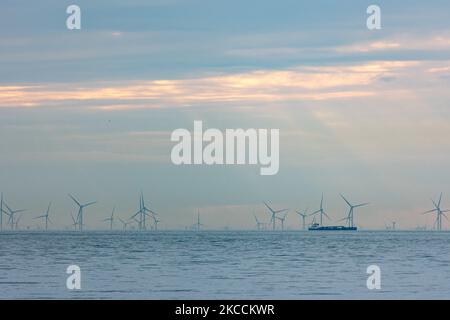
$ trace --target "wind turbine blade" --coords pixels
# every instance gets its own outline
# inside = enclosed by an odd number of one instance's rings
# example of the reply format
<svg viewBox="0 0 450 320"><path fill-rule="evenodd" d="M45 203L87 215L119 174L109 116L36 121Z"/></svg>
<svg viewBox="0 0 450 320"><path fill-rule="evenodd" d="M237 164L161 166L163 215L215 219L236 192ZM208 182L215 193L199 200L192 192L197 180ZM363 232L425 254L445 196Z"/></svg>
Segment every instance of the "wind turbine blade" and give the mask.
<svg viewBox="0 0 450 320"><path fill-rule="evenodd" d="M351 207L352 207L352 205L341 193L340 195L345 202Z"/></svg>
<svg viewBox="0 0 450 320"><path fill-rule="evenodd" d="M77 205L81 207L81 204L70 194L68 194Z"/></svg>
<svg viewBox="0 0 450 320"><path fill-rule="evenodd" d="M420 214L424 214L431 213L437 211L437 209L433 209L422 213Z"/></svg>
<svg viewBox="0 0 450 320"><path fill-rule="evenodd" d="M35 217L32 219L37 219L46 217L46 215L43 215Z"/></svg>
<svg viewBox="0 0 450 320"><path fill-rule="evenodd" d="M371 204L369 203L361 203L363 204L354 205L353 208L355 208L365 206Z"/></svg>
<svg viewBox="0 0 450 320"><path fill-rule="evenodd" d="M440 207L441 202L442 198L442 192L441 192L438 203L438 207Z"/></svg>
<svg viewBox="0 0 450 320"><path fill-rule="evenodd" d="M94 204L98 202L96 201L94 201L83 205L83 207L86 207Z"/></svg>
<svg viewBox="0 0 450 320"><path fill-rule="evenodd" d="M310 216L314 215L320 212L321 212L320 208L319 210L317 210L314 212L308 215Z"/></svg>
<svg viewBox="0 0 450 320"><path fill-rule="evenodd" d="M280 213L288 210L290 209L283 209L275 211L275 213Z"/></svg>
<svg viewBox="0 0 450 320"><path fill-rule="evenodd" d="M139 214L141 214L141 210L140 210L137 212L129 218L129 220L133 219Z"/></svg>
<svg viewBox="0 0 450 320"><path fill-rule="evenodd" d="M146 211L147 211L154 215L158 215L159 214L149 209L144 206L143 208L145 212Z"/></svg>
<svg viewBox="0 0 450 320"><path fill-rule="evenodd" d="M7 209L10 213L11 215L12 211L11 208L5 203L7 202L3 202L3 203L6 207Z"/></svg>
<svg viewBox="0 0 450 320"><path fill-rule="evenodd" d="M268 209L273 213L275 213L273 209L265 202L263 202Z"/></svg>
<svg viewBox="0 0 450 320"><path fill-rule="evenodd" d="M50 210L51 204L53 203L49 202L48 209L47 207L46 215L48 215Z"/></svg>
<svg viewBox="0 0 450 320"><path fill-rule="evenodd" d="M325 211L323 211L323 215L324 215L330 220L332 219L327 215Z"/></svg>
<svg viewBox="0 0 450 320"><path fill-rule="evenodd" d="M436 204L436 203L432 198L431 200L432 202L435 207L435 208L439 210L440 209L438 204Z"/></svg>

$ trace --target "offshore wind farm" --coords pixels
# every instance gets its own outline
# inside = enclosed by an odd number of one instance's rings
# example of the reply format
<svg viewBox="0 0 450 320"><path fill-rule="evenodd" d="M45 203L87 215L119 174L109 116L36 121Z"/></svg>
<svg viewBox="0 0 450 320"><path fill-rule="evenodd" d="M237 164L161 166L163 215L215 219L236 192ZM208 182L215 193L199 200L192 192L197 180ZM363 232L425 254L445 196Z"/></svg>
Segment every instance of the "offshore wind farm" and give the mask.
<svg viewBox="0 0 450 320"><path fill-rule="evenodd" d="M324 196L322 193L318 209L308 214L309 208L302 210L285 208L276 210L264 200L260 206L265 208L267 213L258 217L255 213L255 207L247 217L255 220L255 227L246 228L238 225L228 225L226 229L268 231L283 231L287 229L291 231L358 231L354 218L355 212L361 208L371 204L367 202L354 204L341 194L338 194L348 207L348 211L344 217L332 219L324 208ZM60 231L69 230L86 231L87 224L84 217L86 208L95 205L98 201L91 201L83 204L72 195L68 194L69 198L76 204L77 214L66 214L67 224L55 225L50 217L51 201L44 214L32 217L28 221L27 226L19 229L19 224L26 209L13 210L7 203L2 191L0 202L0 231L26 231L35 230L47 231L51 229ZM149 209L145 203L143 191L140 192L138 203L138 210L132 214L122 214L122 216L115 216L116 210L116 205L113 206L110 215L99 220L104 227L96 225L87 229L91 230L158 231L158 224L162 221L160 215L153 210ZM431 225L412 228L402 230L443 231L447 230L443 227L443 218L448 221L447 214L450 210L441 208L443 195L441 192L437 200L431 199L432 209L418 213L422 215L434 214L436 215ZM179 228L166 225L164 230L208 230L207 226L200 222L200 212L198 208L194 224ZM287 218L290 211L294 212L300 219L301 223L299 227L295 226L286 227ZM397 221L393 221L380 228L364 228L368 230L401 230L396 227ZM98 218L98 213L91 212L90 216ZM217 226L209 230L224 230ZM341 222L345 222L345 225L336 225ZM38 223L43 221L43 225Z"/></svg>

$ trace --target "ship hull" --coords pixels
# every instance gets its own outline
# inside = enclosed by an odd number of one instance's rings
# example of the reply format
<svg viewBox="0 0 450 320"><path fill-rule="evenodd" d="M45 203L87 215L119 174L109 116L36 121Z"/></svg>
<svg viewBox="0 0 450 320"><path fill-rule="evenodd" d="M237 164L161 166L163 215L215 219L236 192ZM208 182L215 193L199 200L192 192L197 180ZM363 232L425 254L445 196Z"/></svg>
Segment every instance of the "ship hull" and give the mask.
<svg viewBox="0 0 450 320"><path fill-rule="evenodd" d="M353 227L337 226L315 226L313 227L309 227L308 230L311 231L356 231L357 229L357 227Z"/></svg>

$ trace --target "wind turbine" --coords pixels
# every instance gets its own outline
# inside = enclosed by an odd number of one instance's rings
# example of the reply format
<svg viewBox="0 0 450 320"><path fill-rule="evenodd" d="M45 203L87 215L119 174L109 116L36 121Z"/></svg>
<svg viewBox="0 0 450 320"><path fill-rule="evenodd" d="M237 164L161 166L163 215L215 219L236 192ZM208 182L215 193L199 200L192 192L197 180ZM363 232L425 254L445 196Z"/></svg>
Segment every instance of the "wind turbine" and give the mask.
<svg viewBox="0 0 450 320"><path fill-rule="evenodd" d="M254 213L253 215L256 221L256 226L258 231L262 230L261 229L261 226L264 226L264 223L260 222Z"/></svg>
<svg viewBox="0 0 450 320"><path fill-rule="evenodd" d="M279 217L275 217L281 221L281 229L283 232L284 228L284 223L286 219L287 215L287 213L285 213L283 217L284 218Z"/></svg>
<svg viewBox="0 0 450 320"><path fill-rule="evenodd" d="M87 203L88 204L80 204L80 202L75 199L70 193L69 195L76 204L78 205L79 209L76 220L79 226L79 230L82 231L83 229L83 210L84 208L96 203L96 201Z"/></svg>
<svg viewBox="0 0 450 320"><path fill-rule="evenodd" d="M153 211L148 209L144 206L143 209L143 213L144 217L146 216L150 217L153 221L153 229L156 230L157 230L157 223L161 222L160 221L157 217L158 215L157 213Z"/></svg>
<svg viewBox="0 0 450 320"><path fill-rule="evenodd" d="M24 209L20 210L12 210L4 201L3 203L9 212L9 214L4 211L9 217L8 221L8 225L9 223L11 227L11 230L14 230L15 222L14 218L14 214L19 213L27 210Z"/></svg>
<svg viewBox="0 0 450 320"><path fill-rule="evenodd" d="M48 228L48 223L49 221L52 222L49 217L49 213L51 205L51 202L50 202L47 209L46 214L36 217L33 219L45 218L45 229L47 232Z"/></svg>
<svg viewBox="0 0 450 320"><path fill-rule="evenodd" d="M311 214L309 215L314 215L318 213L320 213L320 226L323 226L323 216L325 216L329 219L331 220L330 218L323 209L323 192L322 195L320 205L320 209L319 209Z"/></svg>
<svg viewBox="0 0 450 320"><path fill-rule="evenodd" d="M306 226L306 222L305 220L308 215L307 213L308 209L308 208L302 212L298 211L295 211L298 215L302 217L302 229L305 230Z"/></svg>
<svg viewBox="0 0 450 320"><path fill-rule="evenodd" d="M127 227L128 224L132 223L131 221L127 221L127 222L124 221L120 218L118 218L119 220L123 225L123 230L125 231Z"/></svg>
<svg viewBox="0 0 450 320"><path fill-rule="evenodd" d="M263 202L267 208L268 208L271 213L271 219L273 231L275 230L275 226L276 214L279 213L283 212L288 210L289 209L274 210L265 202Z"/></svg>
<svg viewBox="0 0 450 320"><path fill-rule="evenodd" d="M150 216L153 218L154 224L154 230L157 231L158 229L158 223L161 222L159 219L157 219L155 215Z"/></svg>
<svg viewBox="0 0 450 320"><path fill-rule="evenodd" d="M14 223L14 227L16 228L14 228L16 231L19 230L19 223L21 219L23 214L20 214L16 221Z"/></svg>
<svg viewBox="0 0 450 320"><path fill-rule="evenodd" d="M442 193L441 193L437 204L432 198L431 200L435 208L431 210L429 210L421 214L425 214L435 212L437 213L435 224L437 230L440 231L442 230L442 216L443 216L448 220L447 216L445 215L445 211L446 212L450 211L450 210L442 210L440 207L442 198Z"/></svg>
<svg viewBox="0 0 450 320"><path fill-rule="evenodd" d="M137 222L138 226L138 230L142 230L142 222L143 224L142 215L142 206L136 213L129 218L129 220L133 220ZM139 216L139 218L136 217ZM140 203L141 205L141 202Z"/></svg>
<svg viewBox="0 0 450 320"><path fill-rule="evenodd" d="M3 213L4 215L3 206L3 192L1 193L0 208L0 231L4 230L3 229Z"/></svg>
<svg viewBox="0 0 450 320"><path fill-rule="evenodd" d="M157 230L157 224L162 221L157 218L158 214L152 210L148 209L145 204L143 194L142 197L142 208L144 220L144 229L145 227L145 220L146 216L151 217L154 223L154 230Z"/></svg>
<svg viewBox="0 0 450 320"><path fill-rule="evenodd" d="M109 221L110 223L110 228L111 232L113 228L114 214L115 210L115 206L114 205L111 216L110 217L103 220L101 221L104 222Z"/></svg>
<svg viewBox="0 0 450 320"><path fill-rule="evenodd" d="M340 195L345 202L346 202L349 207L349 211L347 217L341 220L347 220L348 226L349 227L354 227L353 217L354 211L354 209L360 207L368 205L370 203L363 203L355 205L352 205L341 193Z"/></svg>
<svg viewBox="0 0 450 320"><path fill-rule="evenodd" d="M3 196L3 192L1 193L0 206L0 232L3 231L3 214L9 215L8 214L6 211L4 211L3 207L4 203Z"/></svg>
<svg viewBox="0 0 450 320"><path fill-rule="evenodd" d="M146 228L146 218L147 216L152 217L155 222L155 218L154 216L158 214L154 212L146 207L142 191L140 197L139 202L139 209L135 214L130 217L130 219L134 219L138 216L139 216L138 223L139 230L145 230Z"/></svg>
<svg viewBox="0 0 450 320"><path fill-rule="evenodd" d="M200 214L198 209L197 218L197 223L196 223L193 225L194 229L194 230L199 231L200 231L200 227L204 225L200 222Z"/></svg>
<svg viewBox="0 0 450 320"><path fill-rule="evenodd" d="M71 213L71 217L73 222L70 226L71 228L73 225L75 231L76 229L78 224L77 221Z"/></svg>

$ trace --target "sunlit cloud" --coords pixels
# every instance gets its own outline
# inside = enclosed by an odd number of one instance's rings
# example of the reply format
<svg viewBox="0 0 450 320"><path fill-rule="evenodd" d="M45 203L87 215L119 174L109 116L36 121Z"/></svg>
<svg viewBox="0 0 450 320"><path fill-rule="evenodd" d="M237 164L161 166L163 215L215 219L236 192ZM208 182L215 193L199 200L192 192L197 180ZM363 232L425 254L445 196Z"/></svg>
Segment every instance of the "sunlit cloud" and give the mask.
<svg viewBox="0 0 450 320"><path fill-rule="evenodd" d="M389 51L396 51L419 50L431 52L445 50L450 50L450 37L449 32L445 32L438 35L424 36L420 37L402 36L403 35L395 36L386 39L375 41L366 41L358 42L353 44L338 46L334 49L338 53L361 53Z"/></svg>
<svg viewBox="0 0 450 320"><path fill-rule="evenodd" d="M241 73L228 74L176 80L165 79L148 81L134 81L72 84L52 84L37 86L8 86L0 87L0 106L11 107L63 106L73 104L81 105L85 108L93 108L107 111L152 108L161 108L197 104L237 102L253 102L262 103L288 101L345 99L371 96L376 94L372 85L376 84L379 78L397 75L410 68L419 66L419 62L411 61L381 61L362 64L331 66L312 66L295 67L285 70L258 70Z"/></svg>

